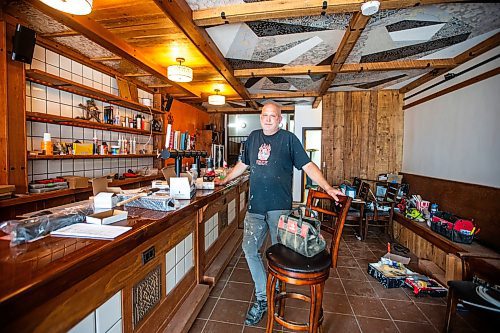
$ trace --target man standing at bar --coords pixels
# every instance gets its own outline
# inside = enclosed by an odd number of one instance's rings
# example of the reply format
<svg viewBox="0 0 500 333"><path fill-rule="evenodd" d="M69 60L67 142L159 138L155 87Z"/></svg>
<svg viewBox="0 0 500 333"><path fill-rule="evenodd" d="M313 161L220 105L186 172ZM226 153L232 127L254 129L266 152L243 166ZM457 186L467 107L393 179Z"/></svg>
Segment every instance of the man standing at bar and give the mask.
<svg viewBox="0 0 500 333"><path fill-rule="evenodd" d="M245 149L241 162L238 162L224 180L216 180L216 183L222 185L239 176L250 166L250 184L248 212L245 217L243 242L242 246L255 286L256 301L246 315L245 325L255 325L260 321L267 310L266 289L267 274L261 257L258 252L264 241L268 231L270 232L272 244L277 243L277 226L280 215L289 213L292 207L292 191L293 167L304 170L308 176L337 201L337 195L342 195L342 192L330 186L317 166L311 161L297 137L293 133L279 128L282 118L280 105L268 103L263 106L260 119L262 129L253 131L245 143Z"/></svg>

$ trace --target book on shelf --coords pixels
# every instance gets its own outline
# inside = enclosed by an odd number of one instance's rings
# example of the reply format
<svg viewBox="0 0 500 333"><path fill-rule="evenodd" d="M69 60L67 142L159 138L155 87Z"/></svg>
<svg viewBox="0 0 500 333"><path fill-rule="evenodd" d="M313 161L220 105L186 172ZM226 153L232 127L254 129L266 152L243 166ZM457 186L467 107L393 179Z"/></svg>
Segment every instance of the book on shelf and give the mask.
<svg viewBox="0 0 500 333"><path fill-rule="evenodd" d="M168 149L170 148L170 142L172 129L172 125L170 124L168 124L166 129L166 133L165 148Z"/></svg>

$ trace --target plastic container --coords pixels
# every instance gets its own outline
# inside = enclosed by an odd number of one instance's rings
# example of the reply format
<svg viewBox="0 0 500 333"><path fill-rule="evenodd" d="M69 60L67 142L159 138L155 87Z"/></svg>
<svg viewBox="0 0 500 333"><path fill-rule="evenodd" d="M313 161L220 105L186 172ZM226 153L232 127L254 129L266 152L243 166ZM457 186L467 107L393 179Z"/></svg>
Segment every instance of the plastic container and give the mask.
<svg viewBox="0 0 500 333"><path fill-rule="evenodd" d="M120 153L120 146L111 146L111 154L114 155L119 155Z"/></svg>
<svg viewBox="0 0 500 333"><path fill-rule="evenodd" d="M41 143L41 148L44 152L45 150L45 155L53 156L53 146L51 140L51 134L49 133L44 133L43 139Z"/></svg>

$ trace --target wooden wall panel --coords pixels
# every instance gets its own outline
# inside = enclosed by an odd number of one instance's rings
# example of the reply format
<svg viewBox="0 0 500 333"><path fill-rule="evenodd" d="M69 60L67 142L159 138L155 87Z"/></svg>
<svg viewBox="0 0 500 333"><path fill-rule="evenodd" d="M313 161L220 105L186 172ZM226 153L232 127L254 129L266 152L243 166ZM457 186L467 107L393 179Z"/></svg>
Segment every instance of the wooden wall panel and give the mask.
<svg viewBox="0 0 500 333"><path fill-rule="evenodd" d="M322 140L324 147L322 159L326 162L327 179L330 183L338 184L344 180L357 176L374 180L379 173L394 172L400 171L402 166L403 128L402 95L397 91L391 90L375 91L337 92L323 96Z"/></svg>
<svg viewBox="0 0 500 333"><path fill-rule="evenodd" d="M7 100L7 62L6 39L6 25L5 21L0 20L0 102L0 126L0 184L8 184L8 152L7 147L8 143L7 138L7 103L3 102Z"/></svg>

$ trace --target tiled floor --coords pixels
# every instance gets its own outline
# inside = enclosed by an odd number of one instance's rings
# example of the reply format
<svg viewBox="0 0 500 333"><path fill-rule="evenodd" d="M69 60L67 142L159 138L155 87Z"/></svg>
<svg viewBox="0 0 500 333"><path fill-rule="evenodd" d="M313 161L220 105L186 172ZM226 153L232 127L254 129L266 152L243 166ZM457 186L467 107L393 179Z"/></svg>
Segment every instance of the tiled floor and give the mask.
<svg viewBox="0 0 500 333"><path fill-rule="evenodd" d="M363 242L357 240L352 230L345 228L339 254L338 268L331 270L330 277L326 283L323 305L325 317L323 325L323 332L398 332L402 333L411 332L440 332L443 325L446 308L446 299L425 297L421 298L414 297L408 288L386 289L377 281L366 273L368 263L377 261L380 256L386 253L386 242L375 234L370 234L367 240ZM265 332L266 316L255 328L243 325L245 315L253 301L253 283L244 256L240 249L232 259L221 279L211 292L210 296L189 332L196 333L221 332L225 333L240 332ZM299 321L306 320L308 311L303 308L305 303L295 300L287 300L286 317ZM457 316L456 324L457 332L475 332L461 316ZM276 332L283 332L283 328L276 326ZM287 286L288 291L295 288Z"/></svg>

